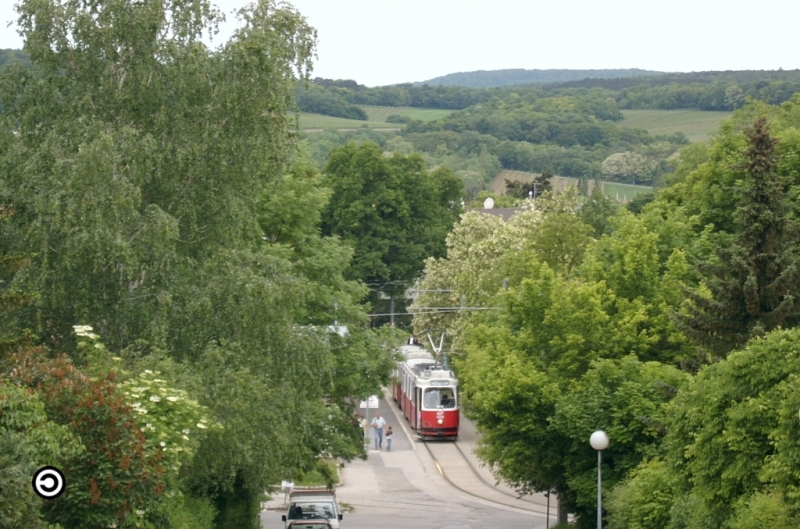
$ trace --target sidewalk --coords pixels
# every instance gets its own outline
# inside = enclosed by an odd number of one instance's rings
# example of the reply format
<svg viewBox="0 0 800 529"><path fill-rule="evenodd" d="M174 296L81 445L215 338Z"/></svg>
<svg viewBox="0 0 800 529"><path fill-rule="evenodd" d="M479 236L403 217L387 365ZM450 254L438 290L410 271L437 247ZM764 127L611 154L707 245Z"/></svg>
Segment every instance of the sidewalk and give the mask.
<svg viewBox="0 0 800 529"><path fill-rule="evenodd" d="M340 470L340 483L336 490L337 501L346 506L354 506L359 513L384 512L391 505L411 504L433 508L443 508L453 503L455 495L463 502L476 503L530 515L527 511L521 511L513 506L515 500L507 496L494 498L501 503L490 502L452 488L428 453L416 438L388 390L379 400L378 408L369 409L370 422L377 410L394 430L392 452L387 452L385 438L382 450L376 450L371 434L367 451L368 460L355 460L345 464ZM457 444L464 456L483 481L483 485L496 491L488 496L495 497L502 491L516 496L516 492L504 485L495 485L496 480L488 468L482 465L473 452L478 436L473 425L462 417L460 435ZM516 500L535 505L535 510L544 513L546 502L544 495L539 494ZM276 493L273 500L264 504L267 509L285 509L283 493ZM555 520L556 502L552 496L550 506L551 520ZM480 486L473 474L467 481L475 481L472 487ZM366 409L359 409L358 413L366 416ZM457 469L453 468L449 474L455 477ZM370 434L374 431L367 425Z"/></svg>

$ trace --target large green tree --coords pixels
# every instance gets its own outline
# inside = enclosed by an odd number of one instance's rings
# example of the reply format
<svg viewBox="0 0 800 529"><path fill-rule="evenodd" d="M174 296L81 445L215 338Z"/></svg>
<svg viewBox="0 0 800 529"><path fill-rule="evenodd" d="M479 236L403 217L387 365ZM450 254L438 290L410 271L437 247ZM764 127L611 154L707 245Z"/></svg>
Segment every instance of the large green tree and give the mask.
<svg viewBox="0 0 800 529"><path fill-rule="evenodd" d="M751 337L761 335L777 327L793 326L800 321L800 225L792 216L788 183L777 171L779 160L775 150L777 141L770 133L767 118L761 117L743 131L744 144L734 155L734 164L725 159L725 166L716 169L720 172L731 171L734 182L731 191L734 209L730 231L717 233L714 242L714 258L699 264L707 279L707 291L690 292L686 312L677 314L677 322L686 334L716 354L723 355L745 343Z"/></svg>
<svg viewBox="0 0 800 529"><path fill-rule="evenodd" d="M610 504L612 527L699 529L762 527L794 527L798 522L796 503L800 493L800 477L797 470L800 459L800 443L797 436L797 411L800 406L798 344L800 340L800 330L775 330L751 341L741 350L731 353L726 359L706 367L675 397L664 421L667 435L659 456L641 465L612 496Z"/></svg>
<svg viewBox="0 0 800 529"><path fill-rule="evenodd" d="M446 167L426 172L424 161L419 155L394 154L387 158L376 144L368 143L358 145L350 143L332 152L326 170L327 184L333 191L332 198L323 212L323 230L325 234L339 236L355 249L350 276L366 282L377 282L412 279L421 272L425 258L442 256L445 251L445 238L460 213L461 180Z"/></svg>

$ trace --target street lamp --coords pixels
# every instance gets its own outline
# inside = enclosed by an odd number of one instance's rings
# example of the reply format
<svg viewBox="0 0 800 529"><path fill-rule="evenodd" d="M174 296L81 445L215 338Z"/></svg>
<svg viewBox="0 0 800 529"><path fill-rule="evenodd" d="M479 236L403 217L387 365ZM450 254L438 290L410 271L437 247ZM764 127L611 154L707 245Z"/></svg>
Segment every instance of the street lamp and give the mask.
<svg viewBox="0 0 800 529"><path fill-rule="evenodd" d="M597 528L602 529L602 479L601 475L602 451L608 447L609 443L609 437L603 430L593 432L590 438L590 444L598 453L598 467L597 510Z"/></svg>

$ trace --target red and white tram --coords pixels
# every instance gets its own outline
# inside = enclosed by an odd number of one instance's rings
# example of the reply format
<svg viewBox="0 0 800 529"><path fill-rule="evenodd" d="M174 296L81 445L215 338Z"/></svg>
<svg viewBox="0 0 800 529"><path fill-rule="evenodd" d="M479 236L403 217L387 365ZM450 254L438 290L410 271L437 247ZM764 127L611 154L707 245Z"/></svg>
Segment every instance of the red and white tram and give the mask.
<svg viewBox="0 0 800 529"><path fill-rule="evenodd" d="M459 405L458 382L453 371L436 362L434 356L417 343L415 339L410 339L408 344L400 347L402 360L398 362L394 375L393 396L411 425L422 439L435 438L456 440L459 428Z"/></svg>

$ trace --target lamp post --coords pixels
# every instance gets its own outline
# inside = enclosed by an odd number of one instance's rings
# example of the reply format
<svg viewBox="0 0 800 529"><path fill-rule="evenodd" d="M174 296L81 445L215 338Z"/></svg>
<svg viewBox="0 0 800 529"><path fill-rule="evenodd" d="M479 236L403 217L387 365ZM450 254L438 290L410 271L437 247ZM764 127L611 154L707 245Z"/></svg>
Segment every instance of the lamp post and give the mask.
<svg viewBox="0 0 800 529"><path fill-rule="evenodd" d="M609 443L609 437L603 430L593 432L590 438L590 444L598 453L598 476L597 499L597 528L602 529L602 479L601 475L602 451L608 447Z"/></svg>

